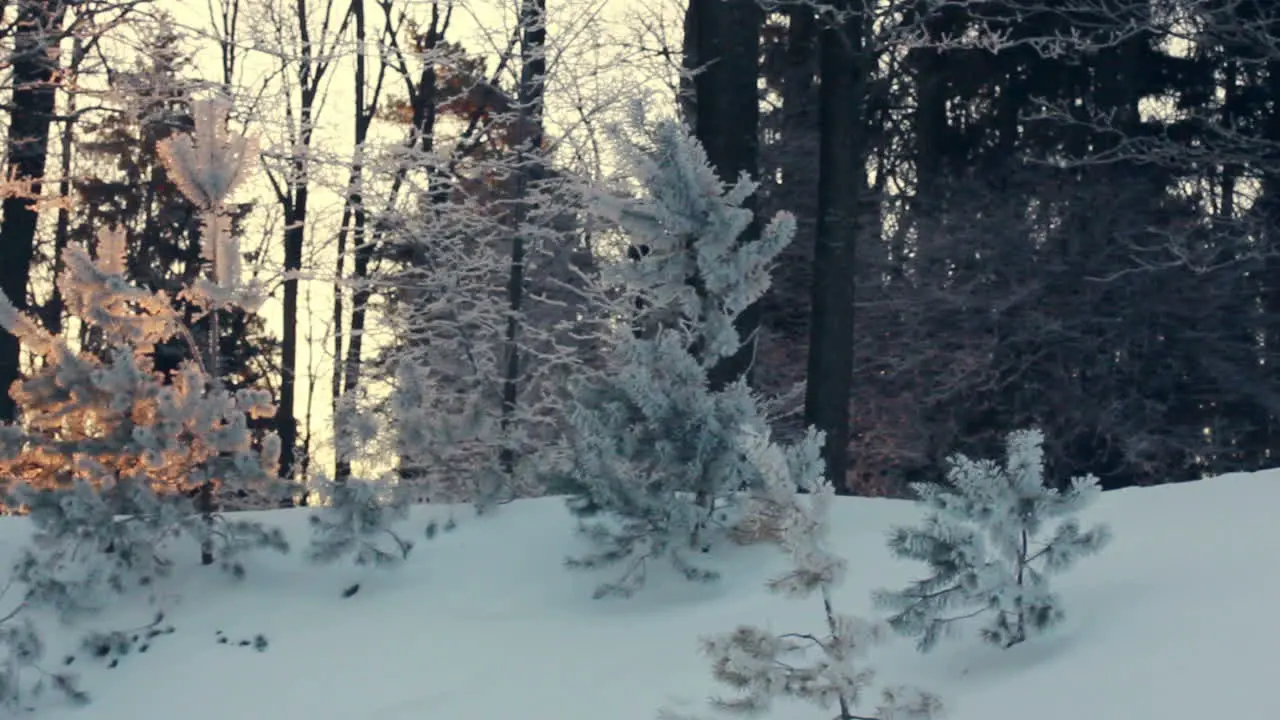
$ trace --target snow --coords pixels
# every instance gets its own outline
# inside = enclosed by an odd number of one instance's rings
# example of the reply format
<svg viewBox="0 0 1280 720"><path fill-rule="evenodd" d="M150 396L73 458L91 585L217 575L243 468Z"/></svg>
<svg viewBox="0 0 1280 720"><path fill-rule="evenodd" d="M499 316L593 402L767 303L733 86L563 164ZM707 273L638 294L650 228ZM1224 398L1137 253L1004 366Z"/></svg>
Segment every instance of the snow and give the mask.
<svg viewBox="0 0 1280 720"><path fill-rule="evenodd" d="M42 706L35 717L65 720L653 720L661 707L700 713L708 696L718 691L697 648L698 637L746 622L785 631L821 630L820 607L768 594L762 583L786 561L769 547L734 548L719 563L725 578L713 585L692 585L655 566L649 585L631 600L591 600L599 574L564 570L563 557L583 550L561 499L515 502L484 518L459 509L457 529L420 543L404 567L391 571L307 565L300 556L255 556L241 585L196 564L196 551L160 599L177 631L111 670L84 657L74 664L95 701L84 709ZM1116 537L1110 548L1057 579L1069 618L1052 634L1003 652L972 637L943 642L930 655L917 654L909 640L895 640L872 652L881 682L911 684L940 694L952 720L1188 720L1280 717L1280 693L1272 692L1274 650L1280 642L1280 575L1269 570L1280 553L1280 470L1179 485L1107 493L1082 519L1110 522ZM837 596L841 609L871 616L869 591L905 582L923 569L891 559L883 541L890 525L914 522L918 509L902 501L841 498L833 507L834 547L850 559L850 577ZM146 624L154 609L135 598L92 623L99 627ZM298 547L306 543L306 509L258 513L286 529ZM0 521L0 553L8 553L24 539L24 520ZM775 717L785 720L825 719L831 714L796 705L780 705ZM421 507L413 518L416 533L448 509ZM260 633L271 643L264 653L235 643ZM53 650L81 635L78 629L56 631ZM356 595L343 599L342 590L359 581ZM233 642L215 642L219 630Z"/></svg>

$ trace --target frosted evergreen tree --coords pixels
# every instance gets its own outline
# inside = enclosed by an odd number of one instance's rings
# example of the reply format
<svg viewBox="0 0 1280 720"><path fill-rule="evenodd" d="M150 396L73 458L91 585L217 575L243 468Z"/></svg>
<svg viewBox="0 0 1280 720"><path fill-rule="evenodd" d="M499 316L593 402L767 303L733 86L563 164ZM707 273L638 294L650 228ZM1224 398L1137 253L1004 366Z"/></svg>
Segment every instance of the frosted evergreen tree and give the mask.
<svg viewBox="0 0 1280 720"><path fill-rule="evenodd" d="M10 392L21 412L20 422L0 427L0 475L9 480L7 504L28 512L35 530L32 544L21 552L14 575L26 587L28 603L51 605L67 616L100 608L116 593L150 584L169 573L174 563L167 552L173 539L184 535L199 541L210 561L215 551L222 567L237 576L242 575L241 553L252 548L288 549L281 533L254 522L229 519L211 511L215 496L275 484L279 443L273 434L255 445L248 420L275 414L269 394L254 390L229 391L209 372L209 354L203 352L168 297L133 286L125 276L125 237L116 229L99 233L96 253L73 243L63 253L64 270L58 281L68 311L97 334L105 352L89 354L50 334L0 295L0 325L44 360L32 375L15 383ZM198 114L197 136L212 147L201 162L187 165L186 180L212 198L225 198L241 171L233 167L243 156L216 151L222 137L206 125L217 113ZM210 310L245 298L244 289L235 280L235 241L216 229L221 201L209 201L207 223L215 228L207 240L220 246L215 280L189 289L190 296ZM192 359L170 374L154 370L156 345L176 339L189 344ZM192 499L204 499L199 514Z"/></svg>
<svg viewBox="0 0 1280 720"><path fill-rule="evenodd" d="M757 186L745 176L726 189L711 167L701 146L681 124L667 120L648 126L638 108L629 135L619 134L619 147L643 193L640 199L601 198L598 209L629 233L631 244L649 249L638 261L621 263L616 269L632 300L640 300L645 312L636 322L651 329L626 334L604 373L576 384L568 438L567 468L551 482L553 489L570 494L569 507L583 519L583 530L598 548L594 553L567 561L570 567L589 568L620 564L626 568L619 580L599 586L596 596L633 594L644 582L649 561L665 557L689 580L713 580L718 574L693 559L711 549L739 491L758 484L758 473L743 457L736 438L742 426L763 430L766 424L759 402L742 379L718 390L708 386L708 370L743 345L733 321L768 289L770 263L794 236L794 220L780 214L754 243L741 243L740 236L752 222L752 213L741 205Z"/></svg>
<svg viewBox="0 0 1280 720"><path fill-rule="evenodd" d="M200 209L202 230L201 255L210 265L209 280L200 279L184 292L209 313L223 307L237 306L255 309L261 302L261 289L241 280L241 257L238 240L232 232L232 225L226 202L232 192L246 178L249 158L253 156L254 144L249 138L229 132L227 126L230 104L222 100L193 102L194 132L168 138L157 146L162 162L169 176L181 192ZM216 377L216 345L209 347L215 358L208 370Z"/></svg>
<svg viewBox="0 0 1280 720"><path fill-rule="evenodd" d="M821 456L822 434L811 429L799 443L784 448L771 440L767 433L748 428L740 440L744 453L763 481L756 494L758 501L769 506L777 523L779 543L791 558L791 569L768 583L769 590L795 598L818 597L822 603L824 631L820 633L793 632L778 634L758 627L740 626L735 631L703 639L703 651L711 657L715 679L735 689L736 697L715 699L714 704L720 710L747 715L767 713L776 698L795 698L827 710L838 708L837 720L868 720L857 710L875 679L874 671L864 663L868 650L886 634L880 625L835 611L831 593L843 580L847 563L829 548L829 511L835 492L825 475ZM932 718L941 711L937 697L908 686L883 688L874 717L880 720Z"/></svg>
<svg viewBox="0 0 1280 720"><path fill-rule="evenodd" d="M376 482L353 476L340 481L321 480L314 485L320 506L308 518L313 532L307 552L310 560L320 563L331 563L350 555L356 564L391 568L406 559L413 548L413 542L397 531L396 526L408 518L410 503L410 488L388 476ZM349 463L364 459L361 451L379 436L379 426L372 414L358 412L353 403L342 403L335 424L338 430L336 450L339 458Z"/></svg>
<svg viewBox="0 0 1280 720"><path fill-rule="evenodd" d="M414 546L413 542L396 531L395 525L407 519L410 505L404 487L388 482L377 483L355 478L340 483L323 482L318 485L318 495L325 503L308 518L312 528L312 538L308 550L308 559L321 563L330 563L351 555L355 564L383 567L395 566L407 558Z"/></svg>
<svg viewBox="0 0 1280 720"><path fill-rule="evenodd" d="M1083 532L1075 515L1094 501L1101 491L1095 476L1074 477L1068 489L1061 492L1044 484L1043 434L1036 429L1010 433L1004 467L991 460L972 460L962 455L952 457L947 478L951 487L919 483L913 488L930 511L921 526L895 528L888 543L894 555L927 563L933 574L898 591L879 590L873 597L878 605L895 613L888 621L901 634L918 638L919 649L928 651L958 621L982 615L991 615L980 634L988 642L1008 648L1050 628L1065 617L1060 597L1050 590L1049 577L1070 568L1076 561L1103 548L1111 538L1109 528L1102 524Z"/></svg>

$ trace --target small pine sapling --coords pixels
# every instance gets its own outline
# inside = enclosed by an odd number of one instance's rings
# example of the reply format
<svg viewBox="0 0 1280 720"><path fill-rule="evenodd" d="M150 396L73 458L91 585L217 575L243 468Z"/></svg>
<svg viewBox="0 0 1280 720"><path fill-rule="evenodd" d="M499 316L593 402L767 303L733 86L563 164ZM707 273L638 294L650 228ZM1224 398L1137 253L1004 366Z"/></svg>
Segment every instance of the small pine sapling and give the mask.
<svg viewBox="0 0 1280 720"><path fill-rule="evenodd" d="M920 527L899 527L892 531L888 547L897 556L928 563L933 574L898 591L878 590L873 597L878 606L894 612L888 623L900 634L917 638L920 651L928 651L957 621L990 613L991 619L980 631L985 641L1007 648L1049 629L1064 618L1061 599L1049 589L1049 576L1065 570L1082 557L1100 551L1110 539L1109 527L1100 524L1085 532L1073 516L1094 501L1101 491L1094 476L1072 478L1070 488L1062 492L1044 485L1043 433L1035 429L1014 432L1007 437L1007 456L1004 467L991 460L974 461L960 454L950 459L949 487L925 483L912 486L923 504L931 510ZM1049 525L1057 519L1063 520L1050 530Z"/></svg>
<svg viewBox="0 0 1280 720"><path fill-rule="evenodd" d="M414 546L413 541L396 532L395 525L407 519L409 511L408 495L402 486L387 482L378 483L352 478L340 483L332 482L320 483L320 495L329 501L308 517L313 532L306 556L315 563L331 563L350 555L356 564L380 567L394 567L407 558Z"/></svg>
<svg viewBox="0 0 1280 720"><path fill-rule="evenodd" d="M30 377L14 384L11 394L22 411L22 423L0 427L0 471L20 483L10 488L8 505L27 511L35 529L32 545L24 548L17 564L18 579L29 587L30 601L53 604L64 615L95 609L112 594L148 584L167 573L171 565L163 546L178 535L188 535L211 547L220 541L222 566L237 576L244 572L238 557L249 548L288 549L281 533L252 522L207 516L197 520L191 501L193 491L206 485L236 489L274 484L278 445L273 435L255 449L247 419L270 415L274 410L267 394L246 389L232 393L208 376L199 362L187 362L170 376L154 371L152 351L159 342L189 334L166 298L131 286L123 277L124 237L117 232L102 233L96 261L78 244L66 248L61 284L68 309L98 331L108 349L104 357L76 351L61 338L50 335L0 296L0 324L45 358L46 364Z"/></svg>
<svg viewBox="0 0 1280 720"><path fill-rule="evenodd" d="M757 482L732 441L734 428L749 422L763 427L754 399L742 383L715 394L705 388L704 371L674 334L664 334L650 342L630 344L624 351L629 358L606 385L578 392L580 404L570 418L571 482L582 490L569 498L570 509L582 519L581 529L597 550L565 561L570 568L591 569L622 563L626 568L620 579L598 586L595 596L630 596L644 585L650 560L665 558L686 578L697 581L714 581L719 575L692 558L709 551L723 528L720 519L733 511L734 492Z"/></svg>
<svg viewBox="0 0 1280 720"><path fill-rule="evenodd" d="M307 553L309 560L319 563L331 563L349 555L353 556L355 564L382 567L396 566L407 558L414 546L413 542L396 531L395 526L408 518L411 497L409 488L388 475L378 482L350 476L342 481L322 479L314 485L321 500L320 506L309 517L312 533ZM373 414L359 411L352 401L341 403L334 423L338 429L336 447L338 458L350 464L361 457L361 450L374 442L379 433L379 424Z"/></svg>
<svg viewBox="0 0 1280 720"><path fill-rule="evenodd" d="M208 263L210 279L199 278L180 294L209 316L209 330L203 350L204 369L216 384L222 382L222 364L220 353L219 311L242 307L254 310L262 301L261 288L242 282L239 242L233 233L226 202L233 190L245 179L255 145L249 137L230 133L226 127L231 105L223 99L193 103L194 133L166 138L158 146L159 157L168 174L183 195L200 209L201 239L201 257ZM198 508L209 527L214 524L215 482L211 478L199 486L196 496ZM215 561L212 536L202 542L202 562L207 565ZM237 575L244 573L242 566L235 562L232 566Z"/></svg>
<svg viewBox="0 0 1280 720"><path fill-rule="evenodd" d="M784 448L772 441L767 433L749 429L742 435L742 450L756 468L764 480L758 499L771 508L780 546L791 556L792 568L767 584L771 591L796 598L820 597L826 626L823 634L799 633L777 634L759 627L741 626L732 632L705 638L702 650L712 658L714 678L737 691L737 697L715 699L715 708L735 714L754 715L768 712L774 700L785 697L805 701L828 711L838 707L837 720L921 720L938 716L942 705L935 696L910 687L884 688L874 716L860 715L857 710L874 679L874 671L860 662L885 633L879 625L835 611L831 591L842 581L847 563L828 548L829 510L835 491L824 475L821 454L822 435L811 429L801 442Z"/></svg>
<svg viewBox="0 0 1280 720"><path fill-rule="evenodd" d="M648 252L615 268L629 309L644 307L633 333L625 330L606 371L574 385L564 464L546 484L554 491L568 494L570 510L583 519L582 530L599 550L566 562L571 569L625 565L623 577L597 587L596 596L629 596L644 584L650 560L664 557L686 578L702 582L717 579L718 573L692 559L708 551L724 530L738 492L759 483L754 467L744 462L736 438L741 426L766 427L760 401L742 379L713 388L708 376L714 366L743 347L734 322L768 289L770 263L794 236L794 219L782 213L764 229L758 242L742 243L739 238L754 220L744 202L757 187L745 176L726 188L708 162L704 150L686 128L671 120L648 125L637 107L631 134L618 143L645 195L642 199L601 198L596 208L632 236L633 245L646 247Z"/></svg>

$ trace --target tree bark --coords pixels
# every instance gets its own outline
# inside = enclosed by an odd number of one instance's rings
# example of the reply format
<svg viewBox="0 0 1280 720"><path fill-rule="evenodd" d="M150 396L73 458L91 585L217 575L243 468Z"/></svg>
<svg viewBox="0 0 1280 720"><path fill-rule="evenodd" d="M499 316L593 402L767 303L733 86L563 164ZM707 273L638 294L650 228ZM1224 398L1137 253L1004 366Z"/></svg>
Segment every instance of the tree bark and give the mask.
<svg viewBox="0 0 1280 720"><path fill-rule="evenodd" d="M524 224L527 217L530 186L542 177L543 114L546 70L546 0L522 0L520 16L522 30L521 47L521 75L518 91L518 125L520 132L517 160L518 178L515 225L513 234L507 287L508 315L506 324L501 419L504 442L508 441L517 405L522 367L519 341L524 301L526 241ZM516 461L514 448L508 442L501 450L500 463L508 478L514 474Z"/></svg>
<svg viewBox="0 0 1280 720"><path fill-rule="evenodd" d="M5 197L0 207L0 252L4 253L0 266L0 289L21 312L29 309L28 291L39 212L33 201L40 195L48 154L48 141L56 97L55 79L60 63L56 45L66 8L63 0L29 0L20 4L14 34L14 50L11 62L12 84L12 103L6 147L8 177L19 183L29 184L22 194ZM0 332L0 421L16 420L16 408L8 389L20 376L20 344L16 337L7 332Z"/></svg>
<svg viewBox="0 0 1280 720"><path fill-rule="evenodd" d="M724 182L731 183L744 174L754 179L758 176L759 136L759 103L757 86L759 71L760 35L764 12L755 0L690 0L686 21L686 68L694 71L695 105L692 110L695 134L705 149L710 163ZM759 304L754 304L739 316L736 326L744 342L738 352L720 362L710 371L708 379L712 389L720 389L741 378L750 379L760 315ZM738 239L742 244L759 239L761 225L757 218ZM758 204L755 198L749 198L743 206L754 212Z"/></svg>
<svg viewBox="0 0 1280 720"><path fill-rule="evenodd" d="M68 98L67 117L63 123L60 152L60 174L57 192L64 204L58 208L52 261L54 266L53 277L60 278L63 268L62 254L69 242L71 211L67 204L72 192L71 176L75 133L76 94L72 93ZM44 324L51 333L59 336L62 332L63 315L65 308L65 302L60 289L55 281L50 298L43 309ZM85 43L78 35L74 40L74 47L69 65L69 75L74 83L80 64L85 56Z"/></svg>
<svg viewBox="0 0 1280 720"><path fill-rule="evenodd" d="M349 231L354 257L353 278L357 284L367 280L372 248L366 237L368 215L360 189L363 184L364 159L363 150L376 109L382 80L386 69L384 64L371 97L366 97L367 61L365 54L367 45L364 0L352 0L350 11L354 23L357 45L354 79L354 139L356 154L350 173L342 227L338 237L339 283L335 288L335 363L333 381L333 402L336 409L343 395L355 392L359 386L362 363L362 345L367 305L372 293L366 284L358 284L352 298L352 318L345 362L338 362L343 356L341 265ZM335 481L341 483L350 478L352 470L349 458L340 456L336 458Z"/></svg>
<svg viewBox="0 0 1280 720"><path fill-rule="evenodd" d="M821 44L819 205L813 269L812 314L805 409L806 423L827 433L823 453L828 478L839 492L848 493L850 409L853 367L855 256L859 207L866 193L865 128L866 74L861 50L862 19L848 0L841 0L834 4L848 15L821 30Z"/></svg>
<svg viewBox="0 0 1280 720"><path fill-rule="evenodd" d="M299 275L302 265L308 216L309 194L310 149L313 137L314 115L323 80L331 61L333 46L314 47L309 20L309 0L294 0L300 47L295 69L299 96L296 143L284 183L273 180L283 212L285 225L283 234L285 279L283 283L283 325L281 337L282 364L276 423L281 445L279 476L287 480L294 479L297 460L298 425L295 413L297 378ZM321 38L333 39L342 36L350 16L343 14L343 28L331 33L328 23L334 15L325 11ZM292 120L292 105L285 111Z"/></svg>

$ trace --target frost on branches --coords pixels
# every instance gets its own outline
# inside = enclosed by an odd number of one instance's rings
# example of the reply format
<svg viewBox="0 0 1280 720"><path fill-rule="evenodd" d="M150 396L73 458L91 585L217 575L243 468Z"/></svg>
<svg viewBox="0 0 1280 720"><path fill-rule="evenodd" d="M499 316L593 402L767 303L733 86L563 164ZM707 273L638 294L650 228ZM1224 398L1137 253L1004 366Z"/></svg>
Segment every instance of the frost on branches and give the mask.
<svg viewBox="0 0 1280 720"><path fill-rule="evenodd" d="M64 254L65 271L59 281L69 311L98 332L107 350L102 357L77 352L61 338L50 335L0 295L0 324L46 360L42 367L10 390L21 412L21 422L0 428L0 473L18 483L10 487L9 506L27 509L35 529L34 544L24 550L17 567L18 579L28 585L32 601L48 603L67 613L96 609L114 593L148 583L167 573L172 564L163 547L171 538L184 534L218 546L222 567L238 575L244 571L238 560L242 550L263 545L284 550L283 536L253 523L216 518L213 525L196 515L190 496L207 483L222 493L274 484L278 445L271 436L262 447L253 447L248 418L270 416L275 410L266 392L247 390L230 393L209 377L197 362L188 362L169 378L151 369L155 345L188 332L166 298L131 286L123 277L124 238L116 232L101 233L96 261L79 245L70 245Z"/></svg>
<svg viewBox="0 0 1280 720"><path fill-rule="evenodd" d="M894 529L888 544L894 555L928 563L933 575L899 591L879 591L875 595L876 604L895 612L889 622L899 633L918 638L918 648L927 652L956 621L988 613L992 616L980 633L986 641L1007 648L1051 627L1064 618L1060 598L1049 589L1049 576L1069 568L1081 557L1099 551L1110 539L1110 530L1101 524L1083 532L1074 515L1091 503L1101 491L1094 476L1073 478L1069 489L1063 492L1044 486L1043 434L1037 430L1023 430L1009 434L1004 468L992 460L975 461L961 455L952 458L948 478L952 489L926 483L913 486L923 503L932 510L921 527Z"/></svg>
<svg viewBox="0 0 1280 720"><path fill-rule="evenodd" d="M315 563L331 563L350 555L357 564L391 568L406 559L413 548L413 542L396 531L395 526L407 519L411 503L410 488L387 477L380 481L369 481L355 476L339 481L320 481L314 485L321 505L307 518L313 531L306 556ZM343 403L335 420L338 431L336 449L339 459L351 463L370 459L365 452L382 432L373 414L359 412L352 403Z"/></svg>
<svg viewBox="0 0 1280 720"><path fill-rule="evenodd" d="M272 434L255 446L248 419L275 415L268 392L248 389L230 392L211 371L217 357L203 352L168 296L136 287L125 278L125 238L118 230L101 231L94 256L77 244L66 247L58 285L68 308L100 341L101 354L85 353L47 332L0 294L0 325L44 360L32 374L9 389L21 413L19 422L0 427L0 475L8 480L8 506L29 512L35 532L32 544L22 551L15 578L26 586L28 603L51 605L68 616L100 608L113 594L152 583L172 568L166 547L179 535L197 539L210 561L214 553L224 569L241 576L241 552L253 548L287 549L282 533L249 521L233 521L214 512L218 495L257 492L276 483L278 439ZM202 197L207 236L215 283L189 289L191 298L209 312L242 297L234 276L239 250L218 224L224 199L241 174L242 148L216 130L226 108L204 105L197 113L195 142L174 143L195 153L169 169L183 188ZM153 359L157 345L176 339L189 345L191 359L170 374L155 371ZM202 500L199 515L192 500Z"/></svg>
<svg viewBox="0 0 1280 720"><path fill-rule="evenodd" d="M858 710L874 680L874 671L863 662L869 648L885 635L881 627L865 620L835 612L831 597L832 589L842 581L847 563L828 548L829 509L835 491L824 476L821 455L822 435L811 429L801 442L784 449L772 441L766 433L748 429L742 437L742 449L763 480L758 499L769 506L778 523L780 545L791 556L792 569L769 583L769 590L796 598L820 597L825 624L823 633L775 633L758 627L742 626L732 632L706 638L702 648L712 659L714 678L736 690L737 696L713 701L719 710L748 715L767 713L776 698L792 698L814 704L826 711L838 708L837 720L869 719ZM936 696L908 687L882 688L874 718L923 719L938 716L941 706Z"/></svg>
<svg viewBox="0 0 1280 720"><path fill-rule="evenodd" d="M230 194L245 178L249 166L246 161L254 154L254 144L249 138L229 133L226 126L230 105L226 101L215 100L192 103L194 134L169 137L158 146L159 155L167 173L184 196L199 208L202 228L201 257L210 264L210 282L200 278L184 292L193 302L209 311L234 306L255 310L261 300L260 289L241 280L241 254L225 205ZM216 375L216 367L209 371Z"/></svg>
<svg viewBox="0 0 1280 720"><path fill-rule="evenodd" d="M408 496L402 486L351 478L341 483L322 483L318 493L328 501L308 518L313 532L307 555L313 562L330 563L351 555L356 565L370 565L378 567L393 567L406 559L413 548L413 542L395 531L395 524L407 519L409 510Z"/></svg>
<svg viewBox="0 0 1280 720"><path fill-rule="evenodd" d="M743 424L765 426L746 384L737 383L716 394L707 390L704 368L688 353L680 335L664 332L651 341L624 344L616 372L596 387L579 389L578 403L570 419L568 472L552 488L571 490L570 509L584 519L583 531L597 547L596 552L567 561L570 567L588 569L623 563L626 570L618 580L599 586L596 596L630 596L644 584L649 561L664 557L689 580L715 580L718 574L693 558L709 551L738 490L756 484L756 478L733 444L733 432Z"/></svg>
<svg viewBox="0 0 1280 720"><path fill-rule="evenodd" d="M735 493L758 484L758 472L742 458L736 439L741 427L763 429L766 424L758 401L742 379L719 390L708 387L708 370L743 345L733 321L769 287L769 265L793 235L794 221L781 214L754 243L741 244L738 238L752 221L752 213L740 205L757 187L745 177L726 190L697 142L680 124L664 120L647 129L637 109L632 139L619 143L645 196L637 200L603 198L599 209L629 233L632 244L649 248L640 260L617 267L629 301L637 300L652 331L625 333L605 372L576 384L568 432L566 468L550 481L551 490L571 494L570 508L584 520L583 530L597 547L597 552L567 561L570 567L589 568L619 564L626 568L619 580L599 586L596 596L633 594L644 582L649 561L664 557L690 580L713 580L718 573L694 561L722 534Z"/></svg>

